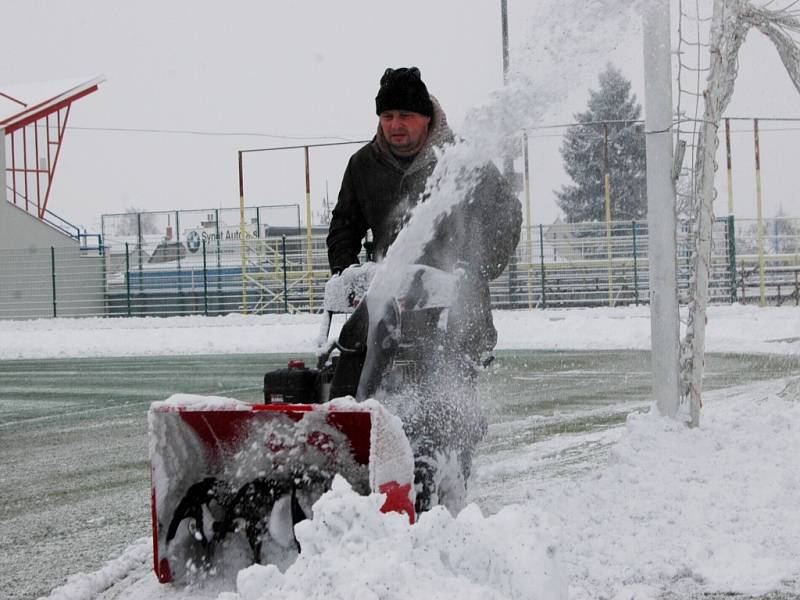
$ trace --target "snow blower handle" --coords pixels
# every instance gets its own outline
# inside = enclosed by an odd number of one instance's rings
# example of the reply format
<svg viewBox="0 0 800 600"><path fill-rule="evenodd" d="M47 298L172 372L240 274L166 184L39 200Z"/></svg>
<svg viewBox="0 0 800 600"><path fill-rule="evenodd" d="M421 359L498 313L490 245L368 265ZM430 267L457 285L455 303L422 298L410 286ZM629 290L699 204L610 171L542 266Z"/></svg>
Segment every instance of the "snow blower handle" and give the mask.
<svg viewBox="0 0 800 600"><path fill-rule="evenodd" d="M351 265L339 273L334 273L326 283L323 304L324 312L317 338L317 347L316 354L320 363L324 364L336 344L335 340L329 340L333 314L350 314L354 312L365 296L377 268L377 264L372 262L367 263Z"/></svg>
<svg viewBox="0 0 800 600"><path fill-rule="evenodd" d="M326 284L323 305L325 310L334 313L343 313L348 314L354 312L358 305L366 294L378 266L376 263L368 263L352 265L343 270L340 274L333 274Z"/></svg>

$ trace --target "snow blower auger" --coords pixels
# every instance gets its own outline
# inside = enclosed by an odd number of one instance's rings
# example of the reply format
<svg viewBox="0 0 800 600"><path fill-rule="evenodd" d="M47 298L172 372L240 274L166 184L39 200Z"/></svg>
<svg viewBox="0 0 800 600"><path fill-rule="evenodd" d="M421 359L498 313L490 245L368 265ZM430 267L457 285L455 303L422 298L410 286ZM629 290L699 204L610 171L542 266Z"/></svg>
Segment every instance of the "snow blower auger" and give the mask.
<svg viewBox="0 0 800 600"><path fill-rule="evenodd" d="M372 398L378 387L396 391L419 375L412 358L419 354L420 331L433 329L455 294L458 276L416 264L398 278L390 304L380 318L369 319L363 299L378 266L369 263L349 268L326 284L325 311L318 341L318 365L308 369L302 361L290 361L288 367L264 375L264 404L251 404L227 398L176 395L165 401L153 403L148 414L152 486L152 513L155 572L160 582L188 582L216 573L233 573L253 563L271 563L285 569L301 549L294 535L294 525L312 515L312 507L339 473L359 493L381 492L387 496L381 510L405 513L413 524L415 519L414 456L400 420ZM329 341L332 314L351 313L336 341Z"/></svg>

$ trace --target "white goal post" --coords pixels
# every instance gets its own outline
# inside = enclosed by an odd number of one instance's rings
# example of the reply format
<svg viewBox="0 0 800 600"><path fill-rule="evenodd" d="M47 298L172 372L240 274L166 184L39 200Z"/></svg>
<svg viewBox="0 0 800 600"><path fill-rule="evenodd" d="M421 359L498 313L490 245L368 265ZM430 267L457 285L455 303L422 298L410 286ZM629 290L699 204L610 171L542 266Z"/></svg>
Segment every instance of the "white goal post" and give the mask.
<svg viewBox="0 0 800 600"><path fill-rule="evenodd" d="M673 179L671 34L669 0L644 0L643 41L645 84L644 88L647 178L649 285L650 291L652 393L661 414L672 417L677 414L680 398L679 358L680 336L676 266L677 250L676 240L677 224L675 187Z"/></svg>
<svg viewBox="0 0 800 600"><path fill-rule="evenodd" d="M696 138L691 140L695 153L690 190L688 222L692 248L689 299L684 340L680 343L676 273L677 208L673 170L671 133L673 129L670 12L670 0L643 0L644 21L643 40L645 75L645 95L651 322L653 382L653 395L662 414L679 418L691 426L699 426L700 416L712 239L715 163L720 121L732 97L738 66L738 54L748 32L753 29L760 31L773 43L796 89L800 91L800 13L797 2L788 0L785 6L775 6L772 0L714 0L708 43L697 42L696 46L708 48L708 67L693 69L707 72L703 89L694 90L694 97L702 97L703 115L694 114ZM682 113L677 115L678 123L686 116ZM679 9L680 20L687 16Z"/></svg>

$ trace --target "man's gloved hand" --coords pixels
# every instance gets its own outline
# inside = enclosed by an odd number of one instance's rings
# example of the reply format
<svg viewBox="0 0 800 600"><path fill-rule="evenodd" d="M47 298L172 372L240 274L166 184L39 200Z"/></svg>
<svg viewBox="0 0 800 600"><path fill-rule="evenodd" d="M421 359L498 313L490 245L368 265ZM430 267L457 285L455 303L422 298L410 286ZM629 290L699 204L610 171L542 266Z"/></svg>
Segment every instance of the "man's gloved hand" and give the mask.
<svg viewBox="0 0 800 600"><path fill-rule="evenodd" d="M362 265L355 264L342 270L338 268L332 269L332 275L325 286L325 293L324 306L326 310L337 313L349 313L353 311L366 293L370 283L376 267L376 263L366 263Z"/></svg>

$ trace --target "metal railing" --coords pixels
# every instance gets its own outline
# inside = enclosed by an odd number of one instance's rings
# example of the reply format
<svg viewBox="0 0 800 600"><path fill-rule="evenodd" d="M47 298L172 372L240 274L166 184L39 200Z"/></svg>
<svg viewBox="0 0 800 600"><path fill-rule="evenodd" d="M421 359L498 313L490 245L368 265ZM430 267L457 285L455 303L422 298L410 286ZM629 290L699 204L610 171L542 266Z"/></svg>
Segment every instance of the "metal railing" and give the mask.
<svg viewBox="0 0 800 600"><path fill-rule="evenodd" d="M741 301L754 303L779 305L800 303L800 219L782 218L765 220L760 224L755 220L739 220L736 224L736 259L739 295Z"/></svg>
<svg viewBox="0 0 800 600"><path fill-rule="evenodd" d="M228 240L197 237L187 241L119 239L109 241L91 252L70 248L0 251L0 318L19 318L77 316L128 316L217 315L235 312L254 314L320 311L325 285L329 275L324 233L313 236L311 252L307 252L305 234ZM607 306L648 303L649 299L648 238L646 222L613 222L609 234L605 223L557 224L537 225L523 232L516 252L503 274L490 285L493 307L502 309ZM800 219L767 220L760 234L756 221L737 221L730 217L718 220L714 226L710 299L715 303L756 302L779 304L800 304ZM678 283L681 302L688 302L691 248L689 233L678 231Z"/></svg>
<svg viewBox="0 0 800 600"><path fill-rule="evenodd" d="M6 188L12 195L12 199L21 198L23 201L18 204L11 199L8 200L11 204L24 211L38 218L42 221L58 231L79 242L82 247L87 247L92 249L96 249L102 246L102 234L89 234L85 231L82 232L80 228L67 220L48 209L43 209L41 218L29 210L29 207L24 206L24 196L15 191L12 187L7 185ZM96 245L92 242L89 240L96 240Z"/></svg>

